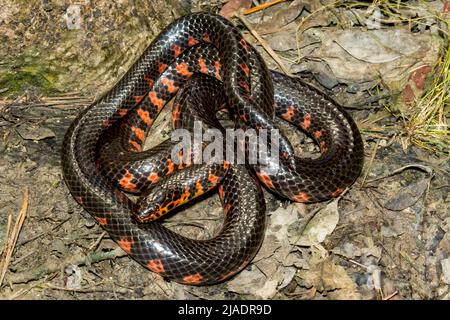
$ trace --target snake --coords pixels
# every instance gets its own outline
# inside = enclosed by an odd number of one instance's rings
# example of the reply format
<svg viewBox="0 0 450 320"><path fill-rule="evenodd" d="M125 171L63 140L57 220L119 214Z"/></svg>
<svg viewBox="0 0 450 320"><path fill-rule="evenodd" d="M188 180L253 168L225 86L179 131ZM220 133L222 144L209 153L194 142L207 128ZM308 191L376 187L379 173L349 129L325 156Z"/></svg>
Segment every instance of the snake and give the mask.
<svg viewBox="0 0 450 320"><path fill-rule="evenodd" d="M73 121L66 132L61 149L61 160L63 176L69 190L75 199L126 253L143 266L168 280L191 285L208 285L228 280L248 265L259 250L263 240L266 226L265 202L261 185L275 194L293 201L306 203L324 201L337 197L355 182L362 169L364 156L363 142L356 124L349 114L336 102L306 82L268 69L260 55L228 20L212 13L200 12L184 16L169 24L152 42L120 80L103 96L81 112ZM312 159L296 156L292 144L282 134L277 145L281 154L273 163L239 164L221 162L202 165L175 164L169 154L174 142L167 141L150 150L142 150L146 134L163 107L176 95L171 117L175 128L190 127L195 119L202 119L210 128L221 125L213 114L225 105L231 114L237 127L273 130L278 128L275 119L281 118L308 134L320 147L320 156ZM223 208L224 220L222 227L212 239L196 240L183 236L171 230L155 219L171 210L217 187ZM135 202L126 192L142 193L145 189L143 199ZM195 152L182 155L190 158L195 156ZM196 74L200 74L211 79L199 79ZM276 170L270 170L272 165L276 165Z"/></svg>

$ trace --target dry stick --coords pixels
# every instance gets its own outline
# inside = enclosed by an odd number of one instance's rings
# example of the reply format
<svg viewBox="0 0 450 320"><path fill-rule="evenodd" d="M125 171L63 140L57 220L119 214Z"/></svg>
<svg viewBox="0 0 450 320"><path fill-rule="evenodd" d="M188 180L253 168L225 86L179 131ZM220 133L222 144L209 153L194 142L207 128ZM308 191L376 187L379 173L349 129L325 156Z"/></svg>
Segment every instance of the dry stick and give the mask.
<svg viewBox="0 0 450 320"><path fill-rule="evenodd" d="M9 300L13 300L16 299L21 296L27 293L31 290L41 285L46 281L47 281L47 278L44 278L31 284L21 288L18 291L12 292L9 296L5 297ZM4 299L1 297L0 295L0 299Z"/></svg>
<svg viewBox="0 0 450 320"><path fill-rule="evenodd" d="M58 224L48 231L43 232L32 237L27 239L25 239L19 242L19 246L21 246L37 239L45 235L49 234L54 231L66 222L70 220L73 217L70 217L63 221Z"/></svg>
<svg viewBox="0 0 450 320"><path fill-rule="evenodd" d="M246 15L263 10L269 7L282 2L284 2L287 0L274 0L257 6L243 11L243 14Z"/></svg>
<svg viewBox="0 0 450 320"><path fill-rule="evenodd" d="M45 288L64 291L73 292L87 293L96 292L111 292L111 290L104 287L99 287L106 284L107 285L109 281L103 279L98 282L82 288L67 288L65 287L55 286L49 283L46 283L41 287ZM126 294L133 290L133 289L125 287L121 287L120 291L117 291L117 289L113 289L116 291L122 294ZM113 287L114 286L114 282L112 282Z"/></svg>
<svg viewBox="0 0 450 320"><path fill-rule="evenodd" d="M97 247L100 242L101 242L103 238L107 233L108 232L103 232L91 246L89 246L88 250L90 251Z"/></svg>
<svg viewBox="0 0 450 320"><path fill-rule="evenodd" d="M380 140L377 140L377 142L373 149L371 157L369 162L361 184L361 187L363 187L365 183L371 168L373 164L374 158L375 160L376 153L378 149L380 142Z"/></svg>
<svg viewBox="0 0 450 320"><path fill-rule="evenodd" d="M5 235L4 245L4 249L2 253L5 253L5 256L7 251L8 245L9 233L11 228L12 222L12 217L11 213L8 217L7 227ZM0 261L2 266L2 268L0 268L0 270L3 270L3 264L4 264L6 260L2 260L4 261Z"/></svg>
<svg viewBox="0 0 450 320"><path fill-rule="evenodd" d="M70 257L61 262L61 261L48 262L41 266L33 270L30 270L26 272L15 274L7 278L9 283L25 283L29 281L38 279L44 276L61 270L61 265L85 265L95 263L100 261L114 259L128 255L121 248L117 248L112 251L108 252L96 252L89 255L78 254Z"/></svg>
<svg viewBox="0 0 450 320"><path fill-rule="evenodd" d="M383 300L389 300L394 297L394 296L398 294L398 291L396 291L391 294L383 298Z"/></svg>
<svg viewBox="0 0 450 320"><path fill-rule="evenodd" d="M253 35L266 51L273 59L276 62L286 75L291 75L290 73L279 57L273 50L269 45L253 28L247 19L246 19L243 14L241 9L236 15L250 32Z"/></svg>
<svg viewBox="0 0 450 320"><path fill-rule="evenodd" d="M11 236L8 240L6 247L6 254L4 262L2 268L2 272L0 278L0 287L2 283L9 266L15 247L16 243L24 221L27 213L28 205L28 189L26 186L24 189L24 193L22 207L20 211L14 227L12 231Z"/></svg>
<svg viewBox="0 0 450 320"><path fill-rule="evenodd" d="M20 257L15 259L15 260L9 265L14 266L21 262L22 261L35 253L35 251L31 251L27 253Z"/></svg>
<svg viewBox="0 0 450 320"><path fill-rule="evenodd" d="M368 269L368 267L360 263L359 263L356 261L352 259L349 259L348 261L366 270Z"/></svg>
<svg viewBox="0 0 450 320"><path fill-rule="evenodd" d="M111 293L111 289L105 288L98 288L88 289L78 288L80 289L72 288L67 288L55 286L47 284L46 283L45 288L55 290L65 291L69 292L86 293L97 293L102 292L107 293ZM115 292L122 294L129 294L132 289L114 289L114 293Z"/></svg>

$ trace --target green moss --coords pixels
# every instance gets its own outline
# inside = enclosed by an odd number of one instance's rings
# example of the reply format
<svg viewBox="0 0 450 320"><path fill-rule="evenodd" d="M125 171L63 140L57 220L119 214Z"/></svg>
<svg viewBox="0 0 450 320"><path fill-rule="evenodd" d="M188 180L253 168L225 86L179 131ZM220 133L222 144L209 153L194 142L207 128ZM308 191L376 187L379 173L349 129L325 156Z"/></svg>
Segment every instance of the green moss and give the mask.
<svg viewBox="0 0 450 320"><path fill-rule="evenodd" d="M33 88L45 94L54 93L58 91L55 85L56 74L55 70L51 70L43 60L36 55L24 54L24 55L17 57L13 60L5 62L0 69L0 91L4 91L1 89L8 89L1 93L0 96L12 96L17 95L27 89Z"/></svg>

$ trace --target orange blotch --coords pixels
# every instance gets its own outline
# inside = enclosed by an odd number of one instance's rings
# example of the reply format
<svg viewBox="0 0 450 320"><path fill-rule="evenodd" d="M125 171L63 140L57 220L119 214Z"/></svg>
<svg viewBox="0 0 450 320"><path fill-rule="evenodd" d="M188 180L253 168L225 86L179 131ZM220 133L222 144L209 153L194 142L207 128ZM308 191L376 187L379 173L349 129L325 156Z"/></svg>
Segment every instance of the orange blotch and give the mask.
<svg viewBox="0 0 450 320"><path fill-rule="evenodd" d="M152 182L153 184L158 182L160 179L159 175L155 172L153 172L148 176L148 180Z"/></svg>
<svg viewBox="0 0 450 320"><path fill-rule="evenodd" d="M184 191L178 199L174 201L167 203L165 208L167 208L171 205L173 205L173 208L181 205L185 203L190 199L190 195L189 188L188 188L184 190Z"/></svg>
<svg viewBox="0 0 450 320"><path fill-rule="evenodd" d="M212 42L211 41L208 33L204 33L202 38L203 40L204 41L208 43Z"/></svg>
<svg viewBox="0 0 450 320"><path fill-rule="evenodd" d="M312 115L308 114L304 117L302 125L303 129L308 130L311 125L311 116Z"/></svg>
<svg viewBox="0 0 450 320"><path fill-rule="evenodd" d="M164 266L161 260L159 259L152 259L154 260L149 260L147 264L147 268L156 273L161 273L165 271Z"/></svg>
<svg viewBox="0 0 450 320"><path fill-rule="evenodd" d="M188 64L186 63L181 63L176 66L176 68L177 72L181 75L187 77L188 77L192 76L192 72L189 71Z"/></svg>
<svg viewBox="0 0 450 320"><path fill-rule="evenodd" d="M123 178L121 179L120 179L119 183L122 188L126 190L134 190L136 189L136 185L135 184L131 182L133 180L133 176L127 169L126 172Z"/></svg>
<svg viewBox="0 0 450 320"><path fill-rule="evenodd" d="M191 195L189 191L189 189L186 189L183 193L178 201L178 205L180 205L186 203L189 199Z"/></svg>
<svg viewBox="0 0 450 320"><path fill-rule="evenodd" d="M118 245L126 252L129 254L131 251L132 246L134 242L135 241L131 240L125 238L117 241Z"/></svg>
<svg viewBox="0 0 450 320"><path fill-rule="evenodd" d="M292 121L295 114L295 111L293 107L291 106L288 107L286 112L282 114L283 119L287 120L288 121Z"/></svg>
<svg viewBox="0 0 450 320"><path fill-rule="evenodd" d="M205 60L200 56L198 60L198 64L200 67L200 72L206 74L208 73L208 70Z"/></svg>
<svg viewBox="0 0 450 320"><path fill-rule="evenodd" d="M305 192L300 192L300 193L296 195L291 197L290 199L297 202L308 202L310 198L310 196Z"/></svg>
<svg viewBox="0 0 450 320"><path fill-rule="evenodd" d="M320 139L322 136L323 135L325 134L325 130L321 129L322 130L318 130L314 132L314 136L316 139Z"/></svg>
<svg viewBox="0 0 450 320"><path fill-rule="evenodd" d="M333 192L332 191L331 196L333 197L337 197L345 190L342 188L338 188Z"/></svg>
<svg viewBox="0 0 450 320"><path fill-rule="evenodd" d="M230 165L230 163L226 161L224 161L223 166L224 169L227 170L229 169Z"/></svg>
<svg viewBox="0 0 450 320"><path fill-rule="evenodd" d="M209 174L208 178L208 182L209 181L214 184L216 184L218 182L219 178L218 176L211 174Z"/></svg>
<svg viewBox="0 0 450 320"><path fill-rule="evenodd" d="M218 188L219 196L221 199L224 199L225 194L223 190L223 186L221 185L220 184Z"/></svg>
<svg viewBox="0 0 450 320"><path fill-rule="evenodd" d="M174 171L175 166L173 162L169 158L166 162L167 167L167 171L166 175L169 175L173 173Z"/></svg>
<svg viewBox="0 0 450 320"><path fill-rule="evenodd" d="M201 181L196 181L196 190L195 197L202 195L204 192L203 187Z"/></svg>
<svg viewBox="0 0 450 320"><path fill-rule="evenodd" d="M180 119L181 115L180 104L176 103L173 105L172 112L172 122L173 128L176 128L176 122Z"/></svg>
<svg viewBox="0 0 450 320"><path fill-rule="evenodd" d="M144 96L142 95L138 96L135 96L133 97L135 101L135 106L137 105L143 100Z"/></svg>
<svg viewBox="0 0 450 320"><path fill-rule="evenodd" d="M243 48L248 52L249 52L249 48L247 43L244 38L241 38L240 43Z"/></svg>
<svg viewBox="0 0 450 320"><path fill-rule="evenodd" d="M263 184L267 186L268 188L273 189L274 189L274 186L269 176L266 174L262 172L257 172L257 175Z"/></svg>
<svg viewBox="0 0 450 320"><path fill-rule="evenodd" d="M178 45L174 44L172 46L173 53L174 51L174 56L177 57L181 54L181 49Z"/></svg>
<svg viewBox="0 0 450 320"><path fill-rule="evenodd" d="M320 144L320 150L322 153L326 152L328 148L327 147L327 142L325 141L321 141Z"/></svg>
<svg viewBox="0 0 450 320"><path fill-rule="evenodd" d="M133 150L138 152L142 150L142 146L138 143L136 141L130 140L128 142L130 145L132 149Z"/></svg>
<svg viewBox="0 0 450 320"><path fill-rule="evenodd" d="M180 88L176 86L175 87L174 81L167 78L162 78L161 80L162 84L164 84L167 88L170 93L174 93Z"/></svg>
<svg viewBox="0 0 450 320"><path fill-rule="evenodd" d="M230 211L232 207L233 206L229 203L227 203L224 208L223 210L225 215L229 215L228 214Z"/></svg>
<svg viewBox="0 0 450 320"><path fill-rule="evenodd" d="M128 112L128 109L118 109L117 112L120 117L124 117Z"/></svg>
<svg viewBox="0 0 450 320"><path fill-rule="evenodd" d="M219 61L215 61L214 64L215 71L215 75L216 79L221 80L221 74L220 76L221 67L221 63Z"/></svg>
<svg viewBox="0 0 450 320"><path fill-rule="evenodd" d="M135 135L139 140L143 142L145 138L145 134L143 130L137 127L132 126L131 129Z"/></svg>
<svg viewBox="0 0 450 320"><path fill-rule="evenodd" d="M160 62L158 65L158 69L159 73L162 73L167 69L168 65Z"/></svg>
<svg viewBox="0 0 450 320"><path fill-rule="evenodd" d="M138 109L137 112L137 113L144 123L149 126L152 124L152 118L150 116L149 112L142 109Z"/></svg>
<svg viewBox="0 0 450 320"><path fill-rule="evenodd" d="M101 225L107 225L107 218L95 217L97 218L95 218L97 222Z"/></svg>
<svg viewBox="0 0 450 320"><path fill-rule="evenodd" d="M149 87L152 88L154 84L154 80L150 78L146 75L144 75L144 80L147 81Z"/></svg>
<svg viewBox="0 0 450 320"><path fill-rule="evenodd" d="M159 208L159 212L158 210L159 215L153 215L152 221L153 220L155 220L165 214L169 212L168 208L167 207L166 205L165 207L163 207ZM169 202L168 206L170 204Z"/></svg>
<svg viewBox="0 0 450 320"><path fill-rule="evenodd" d="M191 36L188 38L188 46L193 46L199 43L200 42Z"/></svg>
<svg viewBox="0 0 450 320"><path fill-rule="evenodd" d="M240 65L241 69L242 69L248 78L250 75L250 70L247 64L243 63L241 64Z"/></svg>
<svg viewBox="0 0 450 320"><path fill-rule="evenodd" d="M158 110L158 111L162 109L164 105L164 100L161 99L157 97L157 93L154 91L150 91L149 94L149 98L152 104L156 106Z"/></svg>
<svg viewBox="0 0 450 320"><path fill-rule="evenodd" d="M183 282L186 284L200 284L203 279L203 277L198 273L195 274L183 277Z"/></svg>

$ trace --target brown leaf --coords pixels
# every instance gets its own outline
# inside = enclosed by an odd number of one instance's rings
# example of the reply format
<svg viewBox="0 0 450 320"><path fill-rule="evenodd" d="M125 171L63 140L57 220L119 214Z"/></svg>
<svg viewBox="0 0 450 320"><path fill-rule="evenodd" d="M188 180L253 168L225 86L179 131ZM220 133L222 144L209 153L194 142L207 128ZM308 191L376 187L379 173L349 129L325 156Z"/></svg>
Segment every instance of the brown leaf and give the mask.
<svg viewBox="0 0 450 320"><path fill-rule="evenodd" d="M220 15L228 19L232 18L240 8L246 9L250 8L252 4L252 0L230 0L223 6L220 12Z"/></svg>
<svg viewBox="0 0 450 320"><path fill-rule="evenodd" d="M329 259L328 259L314 266L312 266L310 270L305 273L305 281L309 286L313 286L317 291L328 294L331 299L360 299L361 297L355 284L348 275L343 267L335 264Z"/></svg>
<svg viewBox="0 0 450 320"><path fill-rule="evenodd" d="M425 65L413 71L410 75L409 79L413 81L417 89L422 90L424 89L425 85L425 80L427 76L432 70L431 66Z"/></svg>

